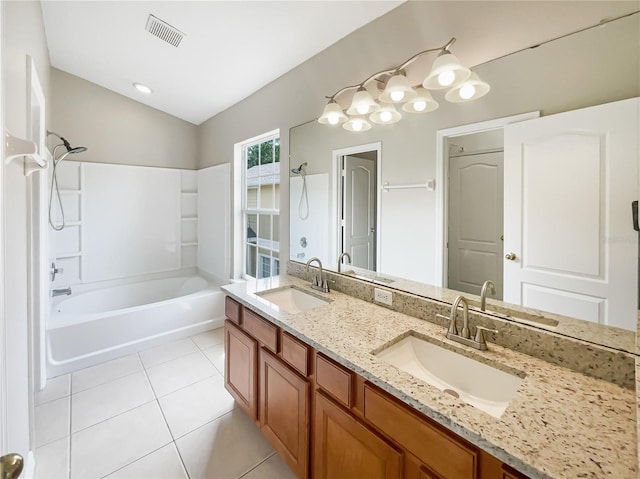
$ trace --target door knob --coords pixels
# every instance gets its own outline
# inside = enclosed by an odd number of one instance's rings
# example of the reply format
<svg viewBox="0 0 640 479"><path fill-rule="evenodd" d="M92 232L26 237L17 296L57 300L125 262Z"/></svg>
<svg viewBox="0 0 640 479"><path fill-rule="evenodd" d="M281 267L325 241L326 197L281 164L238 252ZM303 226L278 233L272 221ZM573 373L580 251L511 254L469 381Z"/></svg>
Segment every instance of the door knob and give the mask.
<svg viewBox="0 0 640 479"><path fill-rule="evenodd" d="M505 257L508 260L512 261L516 259L516 254L512 252L509 253L505 255Z"/></svg>
<svg viewBox="0 0 640 479"><path fill-rule="evenodd" d="M23 469L24 463L22 456L14 453L10 453L0 457L0 479L17 479L21 473Z"/></svg>

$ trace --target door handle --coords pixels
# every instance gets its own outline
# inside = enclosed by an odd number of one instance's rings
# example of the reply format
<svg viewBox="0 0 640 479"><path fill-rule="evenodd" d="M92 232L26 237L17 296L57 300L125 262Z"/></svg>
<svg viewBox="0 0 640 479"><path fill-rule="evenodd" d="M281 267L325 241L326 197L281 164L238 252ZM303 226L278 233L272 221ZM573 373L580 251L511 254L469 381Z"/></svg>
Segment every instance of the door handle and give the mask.
<svg viewBox="0 0 640 479"><path fill-rule="evenodd" d="M507 260L514 261L517 257L515 253L511 252L505 255L505 257Z"/></svg>
<svg viewBox="0 0 640 479"><path fill-rule="evenodd" d="M0 479L17 479L23 470L24 464L23 458L19 454L11 453L0 457Z"/></svg>

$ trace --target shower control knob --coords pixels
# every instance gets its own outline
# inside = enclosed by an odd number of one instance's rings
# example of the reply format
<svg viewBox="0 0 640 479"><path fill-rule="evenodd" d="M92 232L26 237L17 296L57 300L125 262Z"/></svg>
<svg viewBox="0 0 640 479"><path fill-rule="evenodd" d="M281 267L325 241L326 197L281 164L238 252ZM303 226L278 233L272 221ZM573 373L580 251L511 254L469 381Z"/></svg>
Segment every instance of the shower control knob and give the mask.
<svg viewBox="0 0 640 479"><path fill-rule="evenodd" d="M515 253L511 252L507 254L506 253L505 257L507 260L514 261L517 257Z"/></svg>

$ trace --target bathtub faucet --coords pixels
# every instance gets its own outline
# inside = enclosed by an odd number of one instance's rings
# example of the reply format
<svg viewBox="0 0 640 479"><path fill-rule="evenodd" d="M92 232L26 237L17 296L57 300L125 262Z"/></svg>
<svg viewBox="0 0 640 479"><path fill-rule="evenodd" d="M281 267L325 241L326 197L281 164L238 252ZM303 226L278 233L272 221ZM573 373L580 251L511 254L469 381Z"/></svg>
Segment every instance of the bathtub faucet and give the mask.
<svg viewBox="0 0 640 479"><path fill-rule="evenodd" d="M53 289L51 292L51 296L54 297L64 295L70 295L72 294L71 287L66 287L68 288L58 289Z"/></svg>

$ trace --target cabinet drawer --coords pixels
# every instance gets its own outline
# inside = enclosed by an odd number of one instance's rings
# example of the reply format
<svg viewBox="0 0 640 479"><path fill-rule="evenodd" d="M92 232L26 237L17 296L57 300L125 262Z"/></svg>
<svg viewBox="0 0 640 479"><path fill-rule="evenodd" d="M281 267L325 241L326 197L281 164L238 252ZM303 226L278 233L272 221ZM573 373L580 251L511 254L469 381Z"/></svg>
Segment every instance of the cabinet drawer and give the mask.
<svg viewBox="0 0 640 479"><path fill-rule="evenodd" d="M284 331L281 338L281 354L283 359L290 365L304 376L308 376L309 372L309 347Z"/></svg>
<svg viewBox="0 0 640 479"><path fill-rule="evenodd" d="M428 424L423 420L370 386L365 384L364 391L364 415L367 420L409 451L436 473L446 478L467 479L476 479L478 475L478 452L466 445L454 439L437 428Z"/></svg>
<svg viewBox="0 0 640 479"><path fill-rule="evenodd" d="M225 316L230 320L235 323L239 325L241 324L241 314L242 310L240 304L231 298L227 296L225 299Z"/></svg>
<svg viewBox="0 0 640 479"><path fill-rule="evenodd" d="M316 384L325 391L332 395L333 397L345 406L349 408L353 405L353 373L350 371L322 356L318 354L316 356L316 367L315 371L316 377Z"/></svg>
<svg viewBox="0 0 640 479"><path fill-rule="evenodd" d="M243 326L246 332L247 332L260 342L267 348L277 353L278 339L278 328L249 310L244 308L243 315Z"/></svg>

